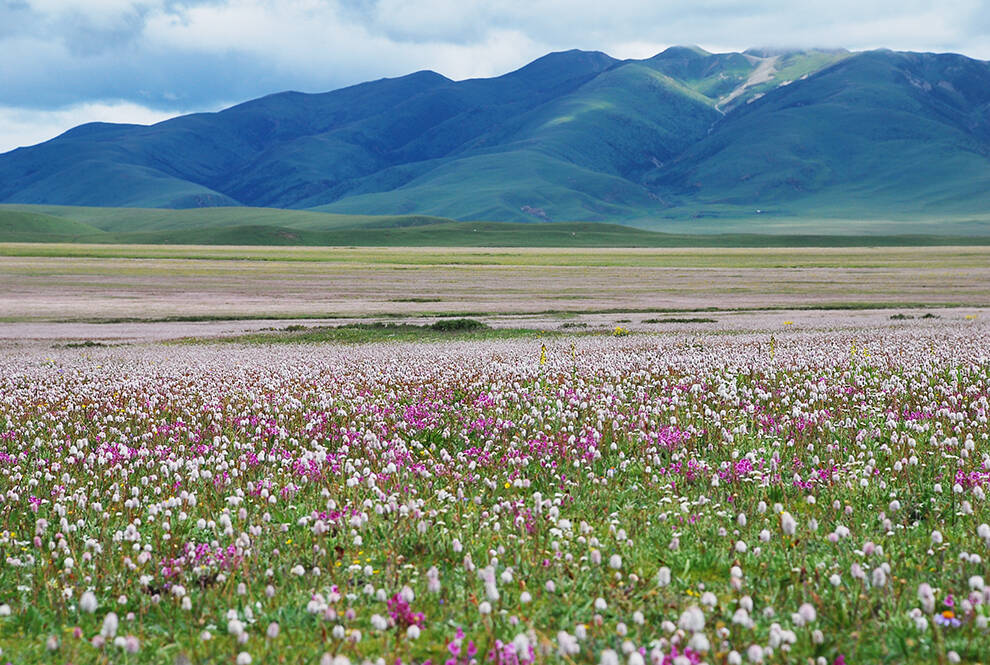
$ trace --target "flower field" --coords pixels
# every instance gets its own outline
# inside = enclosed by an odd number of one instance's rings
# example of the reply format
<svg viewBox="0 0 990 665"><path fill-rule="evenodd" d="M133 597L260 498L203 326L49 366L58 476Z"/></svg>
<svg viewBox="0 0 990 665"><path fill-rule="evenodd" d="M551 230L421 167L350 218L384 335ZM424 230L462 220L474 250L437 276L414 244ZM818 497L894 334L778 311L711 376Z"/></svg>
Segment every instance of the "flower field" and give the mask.
<svg viewBox="0 0 990 665"><path fill-rule="evenodd" d="M990 423L990 330L975 322L924 327L848 332L804 332L788 326L771 335L561 337L510 341L344 346L164 346L0 351L0 663L413 663L417 664L640 663L990 663Z"/></svg>

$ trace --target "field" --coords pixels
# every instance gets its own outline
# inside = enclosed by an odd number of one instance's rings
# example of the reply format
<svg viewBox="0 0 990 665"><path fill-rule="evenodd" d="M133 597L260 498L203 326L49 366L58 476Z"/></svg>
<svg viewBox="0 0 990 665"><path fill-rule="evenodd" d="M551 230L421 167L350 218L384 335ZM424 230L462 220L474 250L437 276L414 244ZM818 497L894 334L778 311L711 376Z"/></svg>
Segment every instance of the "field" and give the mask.
<svg viewBox="0 0 990 665"><path fill-rule="evenodd" d="M658 313L697 310L724 312L728 318L749 310L776 309L791 311L830 309L983 307L990 303L990 247L952 247L697 249L300 248L8 244L0 245L0 318L8 322L206 321L210 320L388 318L450 316L501 317L500 325L518 326L522 315L539 316L539 327L605 315L632 320L658 318Z"/></svg>
<svg viewBox="0 0 990 665"><path fill-rule="evenodd" d="M916 214L909 217L859 218L771 215L759 216L714 210L711 215L689 219L651 219L638 224L644 228L600 222L556 223L467 222L426 215L358 215L269 208L235 207L179 209L129 208L0 204L0 243L196 245L279 247L453 247L627 248L722 247L897 247L990 244L990 224L985 214L948 215Z"/></svg>
<svg viewBox="0 0 990 665"><path fill-rule="evenodd" d="M11 663L221 663L592 664L986 663L990 636L990 507L990 406L990 247L919 247L635 249L244 247L0 243L0 658Z"/></svg>
<svg viewBox="0 0 990 665"><path fill-rule="evenodd" d="M0 649L15 663L440 663L986 663L990 601L986 561L990 554L988 410L990 330L980 321L937 321L846 331L801 330L770 317L761 333L559 336L536 339L335 345L199 344L72 348L20 345L0 350Z"/></svg>

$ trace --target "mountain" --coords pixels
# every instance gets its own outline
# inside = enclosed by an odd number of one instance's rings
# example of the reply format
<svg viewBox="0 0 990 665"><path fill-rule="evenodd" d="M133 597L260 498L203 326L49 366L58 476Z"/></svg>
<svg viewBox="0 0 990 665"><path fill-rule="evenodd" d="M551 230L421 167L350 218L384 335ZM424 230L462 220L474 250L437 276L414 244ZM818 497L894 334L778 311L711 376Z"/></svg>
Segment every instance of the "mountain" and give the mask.
<svg viewBox="0 0 990 665"><path fill-rule="evenodd" d="M550 54L502 77L455 81L429 71L366 83L322 94L278 93L215 113L184 116L150 126L91 124L81 126L45 143L0 155L0 203L171 208L234 206L304 209L350 215L425 215L463 220L536 221L617 221L655 228L690 225L694 219L739 217L908 219L918 215L982 216L990 209L990 64L951 54L752 49L743 53L712 54L696 47L674 47L646 60L617 60L602 53L575 51Z"/></svg>

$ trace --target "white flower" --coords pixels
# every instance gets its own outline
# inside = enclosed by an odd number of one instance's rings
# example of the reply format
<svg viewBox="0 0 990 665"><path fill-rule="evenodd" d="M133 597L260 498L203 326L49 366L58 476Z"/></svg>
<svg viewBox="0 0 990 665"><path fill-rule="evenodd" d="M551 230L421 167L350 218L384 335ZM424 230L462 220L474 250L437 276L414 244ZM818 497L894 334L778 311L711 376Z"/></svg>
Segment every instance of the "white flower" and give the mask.
<svg viewBox="0 0 990 665"><path fill-rule="evenodd" d="M943 543L943 536L939 530L933 530L931 534L931 542L937 545Z"/></svg>
<svg viewBox="0 0 990 665"><path fill-rule="evenodd" d="M872 586L879 588L885 586L887 578L884 570L882 567L878 567L872 570Z"/></svg>
<svg viewBox="0 0 990 665"><path fill-rule="evenodd" d="M694 634L689 642L689 647L698 652L705 653L710 650L710 644L708 638L704 633L699 632Z"/></svg>
<svg viewBox="0 0 990 665"><path fill-rule="evenodd" d="M532 595L527 591L523 591L520 596L520 603L526 604L532 601Z"/></svg>
<svg viewBox="0 0 990 665"><path fill-rule="evenodd" d="M603 598L599 597L594 601L594 606L597 611L603 611L607 609L607 603Z"/></svg>
<svg viewBox="0 0 990 665"><path fill-rule="evenodd" d="M792 536L796 533L797 524L795 519L789 512L785 511L781 513L780 518L782 531L788 536Z"/></svg>
<svg viewBox="0 0 990 665"><path fill-rule="evenodd" d="M277 638L280 632L280 625L276 622L271 622L268 626L266 632L267 637L271 639Z"/></svg>
<svg viewBox="0 0 990 665"><path fill-rule="evenodd" d="M929 614L933 613L935 608L935 601L934 592L931 586L926 583L921 583L919 586L917 595L924 611Z"/></svg>
<svg viewBox="0 0 990 665"><path fill-rule="evenodd" d="M137 653L140 649L140 644L139 639L135 636L131 635L127 635L124 641L123 647L126 652L132 654Z"/></svg>
<svg viewBox="0 0 990 665"><path fill-rule="evenodd" d="M480 603L478 609L480 614L487 615L491 613L492 609L491 605L488 601L484 601Z"/></svg>
<svg viewBox="0 0 990 665"><path fill-rule="evenodd" d="M252 658L250 654L242 651L237 655L236 660L236 665L250 665L252 662Z"/></svg>
<svg viewBox="0 0 990 665"><path fill-rule="evenodd" d="M577 655L580 651L580 647L577 638L564 631L559 631L557 635L558 653L559 655L564 656Z"/></svg>
<svg viewBox="0 0 990 665"><path fill-rule="evenodd" d="M98 607L98 603L95 594L91 591L87 590L81 595L79 603L79 607L81 611L91 614L95 612Z"/></svg>
<svg viewBox="0 0 990 665"><path fill-rule="evenodd" d="M617 570L621 569L622 565L622 560L620 555L614 553L609 560L609 564L610 568Z"/></svg>
<svg viewBox="0 0 990 665"><path fill-rule="evenodd" d="M407 637L411 640L415 640L419 638L421 633L420 628L416 625L410 625L406 632Z"/></svg>
<svg viewBox="0 0 990 665"><path fill-rule="evenodd" d="M611 649L606 649L601 654L599 664L602 665L619 665L620 661L618 653Z"/></svg>
<svg viewBox="0 0 990 665"><path fill-rule="evenodd" d="M678 622L678 627L686 631L693 632L699 632L703 630L705 625L705 617L703 611L696 606L692 606L682 613Z"/></svg>
<svg viewBox="0 0 990 665"><path fill-rule="evenodd" d="M664 566L659 569L657 576L657 581L659 586L664 587L669 585L671 581L671 571L669 567Z"/></svg>
<svg viewBox="0 0 990 665"><path fill-rule="evenodd" d="M798 613L806 623L812 623L816 621L817 615L815 607L808 603L804 603L799 607Z"/></svg>
<svg viewBox="0 0 990 665"><path fill-rule="evenodd" d="M114 612L110 612L106 616L102 624L101 635L107 639L111 639L116 635L119 624L118 617Z"/></svg>

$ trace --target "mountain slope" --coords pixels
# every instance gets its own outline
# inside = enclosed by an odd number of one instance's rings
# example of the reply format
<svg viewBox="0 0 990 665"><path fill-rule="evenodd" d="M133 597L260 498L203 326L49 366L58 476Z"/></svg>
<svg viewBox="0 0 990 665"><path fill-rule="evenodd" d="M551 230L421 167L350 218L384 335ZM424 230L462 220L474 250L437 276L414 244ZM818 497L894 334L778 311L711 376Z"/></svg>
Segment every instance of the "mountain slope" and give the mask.
<svg viewBox="0 0 990 665"><path fill-rule="evenodd" d="M990 200L990 68L984 63L953 55L871 52L848 58L806 79L781 88L727 115L706 138L686 150L674 162L645 175L644 182L659 195L687 206L722 204L767 209L777 208L791 214L805 212L833 214L855 209L861 213L977 213L985 211Z"/></svg>
<svg viewBox="0 0 990 665"><path fill-rule="evenodd" d="M513 221L623 221L651 228L699 217L737 217L772 214L780 218L904 218L914 215L977 216L990 209L990 65L956 55L874 52L754 50L714 55L696 47L673 47L649 59L620 61L598 52L571 51L547 55L516 71L496 78L453 81L431 71L370 82L322 94L278 93L215 113L184 116L151 126L92 124L78 127L46 143L0 155L0 203L185 208L218 206L309 209L343 214L432 215L457 219ZM130 216L114 232L156 230Z"/></svg>

